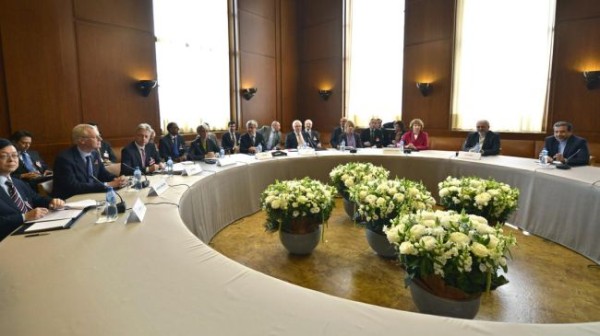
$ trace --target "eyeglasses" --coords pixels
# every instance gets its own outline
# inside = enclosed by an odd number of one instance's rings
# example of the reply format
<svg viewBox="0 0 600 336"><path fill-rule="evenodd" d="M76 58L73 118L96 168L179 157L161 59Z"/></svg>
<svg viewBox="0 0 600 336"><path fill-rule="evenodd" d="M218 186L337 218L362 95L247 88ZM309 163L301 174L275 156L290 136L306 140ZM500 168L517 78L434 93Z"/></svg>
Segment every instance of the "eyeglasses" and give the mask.
<svg viewBox="0 0 600 336"><path fill-rule="evenodd" d="M0 155L0 160L4 161L8 159L9 157L14 160L17 160L19 158L19 154L17 153L3 153L1 154Z"/></svg>
<svg viewBox="0 0 600 336"><path fill-rule="evenodd" d="M102 139L102 137L100 136L94 136L90 137L80 137L83 139L95 139L101 141Z"/></svg>

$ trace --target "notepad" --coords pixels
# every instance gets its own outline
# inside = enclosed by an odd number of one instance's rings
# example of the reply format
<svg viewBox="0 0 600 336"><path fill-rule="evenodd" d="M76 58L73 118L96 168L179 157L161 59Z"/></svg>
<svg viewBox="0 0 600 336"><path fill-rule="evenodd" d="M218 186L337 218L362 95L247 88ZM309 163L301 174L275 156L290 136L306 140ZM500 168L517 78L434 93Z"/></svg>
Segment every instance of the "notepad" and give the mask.
<svg viewBox="0 0 600 336"><path fill-rule="evenodd" d="M83 210L79 209L72 209L70 210L57 210L51 211L45 216L35 220L31 220L24 223L26 224L53 221L67 219L72 219L77 217L81 214Z"/></svg>
<svg viewBox="0 0 600 336"><path fill-rule="evenodd" d="M24 232L28 233L31 232L45 231L50 230L66 228L70 227L70 226L74 220L72 217L67 219L54 220L50 221L38 222L25 229Z"/></svg>
<svg viewBox="0 0 600 336"><path fill-rule="evenodd" d="M69 202L65 204L65 208L72 209L84 209L88 207L91 207L96 205L96 201L91 199L87 199L73 202Z"/></svg>

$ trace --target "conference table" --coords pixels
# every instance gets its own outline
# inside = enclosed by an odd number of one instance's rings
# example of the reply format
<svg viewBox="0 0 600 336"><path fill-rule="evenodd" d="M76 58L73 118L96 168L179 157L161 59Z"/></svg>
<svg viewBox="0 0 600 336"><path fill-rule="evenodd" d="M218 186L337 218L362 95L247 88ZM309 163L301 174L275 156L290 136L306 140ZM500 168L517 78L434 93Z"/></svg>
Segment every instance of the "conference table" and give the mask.
<svg viewBox="0 0 600 336"><path fill-rule="evenodd" d="M85 212L70 229L53 231L37 236L13 235L0 242L0 335L384 335L388 334L501 335L600 335L600 322L565 324L527 324L453 319L390 309L339 298L290 284L248 268L220 254L208 246L209 241L222 229L234 221L260 210L260 193L273 181L308 176L328 183L330 170L338 164L356 161L370 162L386 167L395 176L422 181L433 194L437 196L437 183L449 176L477 176L495 179L519 188L521 192L518 211L509 219L510 223L532 233L556 242L582 254L596 263L600 263L600 224L600 168L579 167L568 170L541 167L531 159L502 156L484 157L479 160L457 158L454 152L425 151L408 154L388 154L380 149L363 149L354 154L332 150L303 153L291 152L285 157L258 159L251 155L236 154L225 159L232 164L222 166L200 163L201 173L191 176L149 176L152 187L166 180L170 187L152 197L147 190L124 189L119 192L130 208L139 199L147 209L141 221L124 220L133 212L129 209L114 222L97 224L95 211ZM73 197L70 201L89 199L102 200L105 194L87 194Z"/></svg>

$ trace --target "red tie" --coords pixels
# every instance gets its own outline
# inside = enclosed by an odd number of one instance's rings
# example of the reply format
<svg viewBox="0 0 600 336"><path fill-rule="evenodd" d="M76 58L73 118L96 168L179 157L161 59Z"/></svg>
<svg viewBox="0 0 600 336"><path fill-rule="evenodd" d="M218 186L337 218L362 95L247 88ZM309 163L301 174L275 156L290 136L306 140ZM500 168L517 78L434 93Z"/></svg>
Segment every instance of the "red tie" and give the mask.
<svg viewBox="0 0 600 336"><path fill-rule="evenodd" d="M141 149L140 149L142 164L141 164L143 169L144 167L145 169L146 164L146 160L145 149L143 148Z"/></svg>

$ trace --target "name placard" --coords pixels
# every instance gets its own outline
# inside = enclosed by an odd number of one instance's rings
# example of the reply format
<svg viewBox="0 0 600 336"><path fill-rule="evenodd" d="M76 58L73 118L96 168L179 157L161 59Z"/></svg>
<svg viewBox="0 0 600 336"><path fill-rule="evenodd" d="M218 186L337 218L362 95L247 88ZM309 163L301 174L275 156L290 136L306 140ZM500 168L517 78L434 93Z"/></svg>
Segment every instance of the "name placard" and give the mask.
<svg viewBox="0 0 600 336"><path fill-rule="evenodd" d="M143 219L145 215L146 211L146 207L142 201L138 198L137 198L132 208L132 210L125 222L125 223L134 222L141 222Z"/></svg>
<svg viewBox="0 0 600 336"><path fill-rule="evenodd" d="M383 148L382 153L388 155L398 155L403 154L403 149L394 147L389 147L391 148Z"/></svg>
<svg viewBox="0 0 600 336"><path fill-rule="evenodd" d="M202 167L201 169L200 165L195 164L193 165L186 165L184 168L182 175L185 176L192 176L198 174L202 172Z"/></svg>
<svg viewBox="0 0 600 336"><path fill-rule="evenodd" d="M167 179L161 178L157 183L153 183L150 187L150 189L148 193L148 196L158 196L168 189L169 186L166 180Z"/></svg>
<svg viewBox="0 0 600 336"><path fill-rule="evenodd" d="M217 165L220 166L226 166L236 164L236 161L229 157L224 157L226 158L219 158L217 162Z"/></svg>
<svg viewBox="0 0 600 336"><path fill-rule="evenodd" d="M298 154L302 156L312 156L316 155L314 148L308 147L306 148L304 148L298 149Z"/></svg>
<svg viewBox="0 0 600 336"><path fill-rule="evenodd" d="M272 154L269 152L260 152L255 154L255 158L258 160L264 160L272 158Z"/></svg>
<svg viewBox="0 0 600 336"><path fill-rule="evenodd" d="M480 160L482 155L480 154L482 153L471 152L467 152L462 151L458 152L458 158L470 160Z"/></svg>

